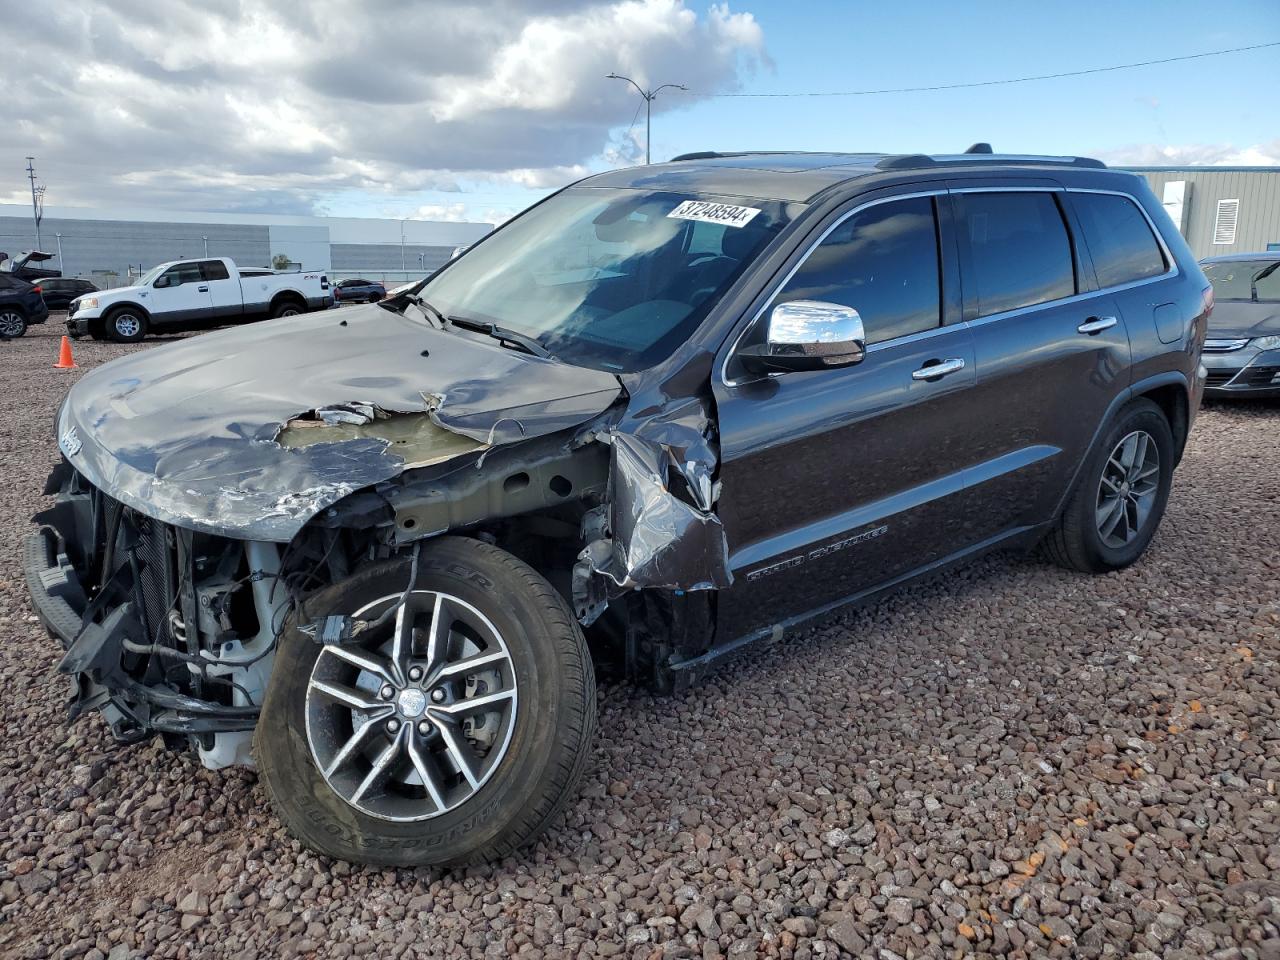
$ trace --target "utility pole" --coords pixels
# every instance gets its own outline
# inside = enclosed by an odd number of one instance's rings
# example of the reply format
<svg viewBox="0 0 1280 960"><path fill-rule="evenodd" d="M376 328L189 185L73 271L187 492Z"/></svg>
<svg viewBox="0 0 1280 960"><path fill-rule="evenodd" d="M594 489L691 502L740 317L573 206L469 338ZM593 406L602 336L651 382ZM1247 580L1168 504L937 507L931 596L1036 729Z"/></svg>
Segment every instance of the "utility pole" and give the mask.
<svg viewBox="0 0 1280 960"><path fill-rule="evenodd" d="M646 117L646 165L651 163L651 103L660 91L669 87L687 91L687 87L683 84L667 83L647 91L630 78L612 73L605 78L625 80L630 83L640 94L645 101Z"/></svg>
<svg viewBox="0 0 1280 960"><path fill-rule="evenodd" d="M34 157L26 157L28 164L26 168L31 187L33 214L33 221L35 229L35 237L36 241L34 249L39 250L41 246L40 224L42 219L42 213L44 189L42 185L37 187L35 170L33 165Z"/></svg>

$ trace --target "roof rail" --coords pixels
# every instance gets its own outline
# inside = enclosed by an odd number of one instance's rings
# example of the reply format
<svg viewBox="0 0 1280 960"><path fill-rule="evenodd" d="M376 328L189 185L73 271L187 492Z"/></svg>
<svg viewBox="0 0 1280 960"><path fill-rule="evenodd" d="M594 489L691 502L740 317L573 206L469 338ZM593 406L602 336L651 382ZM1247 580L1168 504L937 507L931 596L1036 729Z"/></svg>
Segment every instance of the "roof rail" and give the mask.
<svg viewBox="0 0 1280 960"><path fill-rule="evenodd" d="M985 152L968 152L958 155L933 155L913 154L887 157L875 165L882 170L896 170L934 168L950 165L1020 164L1031 164L1053 166L1069 166L1087 168L1105 168L1105 164L1099 160L1083 157L997 154Z"/></svg>

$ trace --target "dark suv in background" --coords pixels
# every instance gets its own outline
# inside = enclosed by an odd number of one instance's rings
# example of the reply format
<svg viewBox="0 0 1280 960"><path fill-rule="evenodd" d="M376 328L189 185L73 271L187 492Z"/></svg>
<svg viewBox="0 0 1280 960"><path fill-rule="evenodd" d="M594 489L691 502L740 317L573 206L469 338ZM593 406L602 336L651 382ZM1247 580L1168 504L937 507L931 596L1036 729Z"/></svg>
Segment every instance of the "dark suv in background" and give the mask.
<svg viewBox="0 0 1280 960"><path fill-rule="evenodd" d="M77 278L46 278L35 281L42 295L47 306L51 309L67 309L70 301L85 294L97 292L98 288L90 281Z"/></svg>
<svg viewBox="0 0 1280 960"><path fill-rule="evenodd" d="M381 282L358 278L350 278L341 281L333 286L335 302L340 303L360 302L373 303L380 301L387 295L385 287Z"/></svg>
<svg viewBox="0 0 1280 960"><path fill-rule="evenodd" d="M590 177L530 207L424 281L384 302L200 336L98 366L71 388L55 428L64 458L46 487L58 495L26 547L26 573L36 610L69 648L59 668L75 680L73 715L99 709L117 738L191 743L209 768L255 759L267 794L286 826L312 848L340 858L401 865L500 858L543 831L572 793L590 753L596 703L594 660L664 691L693 682L722 656L996 547L1036 546L1069 570L1103 574L1136 562L1156 533L1204 386L1200 355L1212 298L1199 266L1142 179L1082 158L964 155L708 154Z"/></svg>
<svg viewBox="0 0 1280 960"><path fill-rule="evenodd" d="M43 323L48 319L49 310L40 291L35 285L8 272L0 271L0 338L9 339L23 336L30 325Z"/></svg>

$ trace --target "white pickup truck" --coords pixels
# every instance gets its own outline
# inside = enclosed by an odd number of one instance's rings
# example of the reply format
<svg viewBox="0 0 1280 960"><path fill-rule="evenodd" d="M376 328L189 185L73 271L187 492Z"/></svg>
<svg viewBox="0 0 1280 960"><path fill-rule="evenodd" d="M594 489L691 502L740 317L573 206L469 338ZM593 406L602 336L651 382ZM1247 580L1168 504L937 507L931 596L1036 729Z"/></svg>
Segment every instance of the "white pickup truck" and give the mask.
<svg viewBox="0 0 1280 960"><path fill-rule="evenodd" d="M163 263L151 269L134 284L84 295L71 301L67 319L68 332L72 337L89 336L121 342L138 342L149 332L159 333L236 323L255 319L285 317L332 306L334 299L327 276L317 272L273 273L256 270L240 272L233 261L224 257Z"/></svg>

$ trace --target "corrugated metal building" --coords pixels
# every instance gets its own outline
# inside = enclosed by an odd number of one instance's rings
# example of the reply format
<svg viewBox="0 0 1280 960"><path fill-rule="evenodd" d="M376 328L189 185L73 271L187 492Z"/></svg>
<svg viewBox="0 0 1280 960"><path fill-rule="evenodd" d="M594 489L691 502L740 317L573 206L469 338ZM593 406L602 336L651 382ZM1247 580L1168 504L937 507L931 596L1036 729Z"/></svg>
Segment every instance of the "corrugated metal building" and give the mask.
<svg viewBox="0 0 1280 960"><path fill-rule="evenodd" d="M103 287L120 285L159 262L205 256L226 256L242 266L270 266L275 256L284 255L301 270L326 272L335 280L358 275L389 283L418 278L447 261L455 249L475 242L491 230L491 224L463 222L174 212L142 209L106 210L64 207L47 207L40 227L43 250L58 255L45 266L61 268L64 276L84 277ZM0 250L13 255L34 248L35 238L30 208L19 204L0 204Z"/></svg>
<svg viewBox="0 0 1280 960"><path fill-rule="evenodd" d="M1181 232L1197 258L1231 253L1280 250L1280 167L1144 167L1122 168L1143 174Z"/></svg>

